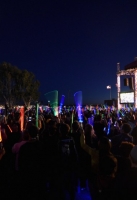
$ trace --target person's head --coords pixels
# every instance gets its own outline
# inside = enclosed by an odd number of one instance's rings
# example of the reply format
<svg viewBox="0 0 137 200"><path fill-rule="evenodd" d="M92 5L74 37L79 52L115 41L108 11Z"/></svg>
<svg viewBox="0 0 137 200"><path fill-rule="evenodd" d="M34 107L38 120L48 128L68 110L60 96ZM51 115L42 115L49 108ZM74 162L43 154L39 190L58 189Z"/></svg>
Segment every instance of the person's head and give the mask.
<svg viewBox="0 0 137 200"><path fill-rule="evenodd" d="M122 130L124 134L126 134L130 133L132 129L130 125L128 123L124 123L122 126Z"/></svg>
<svg viewBox="0 0 137 200"><path fill-rule="evenodd" d="M120 146L120 155L124 157L128 158L132 149L134 146L134 144L129 142L123 141Z"/></svg>
<svg viewBox="0 0 137 200"><path fill-rule="evenodd" d="M111 143L107 137L101 137L98 143L99 151L101 154L105 153L109 153L111 148Z"/></svg>
<svg viewBox="0 0 137 200"><path fill-rule="evenodd" d="M130 156L131 164L136 166L137 168L137 145L135 145L132 149L130 153Z"/></svg>
<svg viewBox="0 0 137 200"><path fill-rule="evenodd" d="M12 124L14 119L13 120L13 115L11 114L8 115L7 124L11 124L10 125Z"/></svg>
<svg viewBox="0 0 137 200"><path fill-rule="evenodd" d="M14 132L18 132L19 131L19 127L18 126L16 123L13 123L11 127L13 133Z"/></svg>
<svg viewBox="0 0 137 200"><path fill-rule="evenodd" d="M100 122L101 120L101 115L96 115L94 119L94 121Z"/></svg>
<svg viewBox="0 0 137 200"><path fill-rule="evenodd" d="M73 131L75 132L79 129L80 125L78 121L76 120L75 120L72 125Z"/></svg>
<svg viewBox="0 0 137 200"><path fill-rule="evenodd" d="M34 125L30 125L32 126L28 127L28 131L30 138L36 138L36 137L38 134L38 128Z"/></svg>
<svg viewBox="0 0 137 200"><path fill-rule="evenodd" d="M24 130L23 132L22 139L26 141L29 140L29 135L28 130Z"/></svg>
<svg viewBox="0 0 137 200"><path fill-rule="evenodd" d="M20 113L16 112L18 113L15 113L14 117L15 121L19 121L20 117Z"/></svg>
<svg viewBox="0 0 137 200"><path fill-rule="evenodd" d="M68 135L70 131L70 126L68 124L64 123L63 122L60 126L60 133L62 137L64 137Z"/></svg>
<svg viewBox="0 0 137 200"><path fill-rule="evenodd" d="M118 126L121 127L122 125L122 120L117 120Z"/></svg>
<svg viewBox="0 0 137 200"><path fill-rule="evenodd" d="M90 136L91 137L94 133L94 129L92 125L88 124L87 123L84 130L85 132L85 136Z"/></svg>
<svg viewBox="0 0 137 200"><path fill-rule="evenodd" d="M49 128L49 136L53 136L57 134L57 127L56 126L52 126L50 127Z"/></svg>
<svg viewBox="0 0 137 200"><path fill-rule="evenodd" d="M91 132L93 129L92 125L88 124L86 124L85 127L85 135L87 133L91 133Z"/></svg>
<svg viewBox="0 0 137 200"><path fill-rule="evenodd" d="M56 127L57 124L56 120L51 119L51 121L50 119L48 123L49 127Z"/></svg>
<svg viewBox="0 0 137 200"><path fill-rule="evenodd" d="M34 125L33 124L32 121L28 121L26 124L26 129L28 130L30 126Z"/></svg>

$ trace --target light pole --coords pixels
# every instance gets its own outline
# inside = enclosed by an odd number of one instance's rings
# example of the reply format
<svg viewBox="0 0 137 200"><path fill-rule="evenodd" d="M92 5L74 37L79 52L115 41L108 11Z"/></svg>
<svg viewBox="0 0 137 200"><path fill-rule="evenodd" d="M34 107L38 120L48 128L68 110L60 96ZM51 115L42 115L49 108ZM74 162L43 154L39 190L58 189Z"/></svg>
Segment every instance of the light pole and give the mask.
<svg viewBox="0 0 137 200"><path fill-rule="evenodd" d="M111 87L110 89L110 101L111 99Z"/></svg>
<svg viewBox="0 0 137 200"><path fill-rule="evenodd" d="M110 90L110 101L111 99L111 85L109 85L105 87Z"/></svg>

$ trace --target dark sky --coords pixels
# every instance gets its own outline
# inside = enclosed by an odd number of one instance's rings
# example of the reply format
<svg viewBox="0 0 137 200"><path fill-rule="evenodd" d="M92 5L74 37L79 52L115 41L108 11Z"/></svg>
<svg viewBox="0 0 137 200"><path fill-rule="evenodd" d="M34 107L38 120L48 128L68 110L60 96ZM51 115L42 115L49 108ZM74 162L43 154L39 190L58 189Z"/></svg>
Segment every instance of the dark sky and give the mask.
<svg viewBox="0 0 137 200"><path fill-rule="evenodd" d="M107 85L111 85L112 89L112 97L117 98L116 85L115 87L116 81L117 61L121 63L121 69L124 69L125 65L133 61L135 56L137 56L137 1L129 0L118 0L114 1L108 0L104 1L92 0L19 0L0 0L0 64L4 61L11 63L21 69L26 69L34 73L41 84L40 89L41 95L41 99L44 100L44 94L53 90L59 90L59 97L64 94L66 97L65 102L67 103L69 94L69 101L73 102L73 96L75 92L82 91L83 97L83 103L103 103L104 99L109 99L109 92L106 88Z"/></svg>

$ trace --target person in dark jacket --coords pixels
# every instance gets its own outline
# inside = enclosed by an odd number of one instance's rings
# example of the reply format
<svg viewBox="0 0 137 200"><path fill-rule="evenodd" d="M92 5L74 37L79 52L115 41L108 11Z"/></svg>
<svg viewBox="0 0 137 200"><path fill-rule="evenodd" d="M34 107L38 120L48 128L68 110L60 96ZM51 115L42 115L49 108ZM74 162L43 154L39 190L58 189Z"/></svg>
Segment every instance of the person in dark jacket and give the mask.
<svg viewBox="0 0 137 200"><path fill-rule="evenodd" d="M133 136L133 142L136 146L137 144L137 122L136 120L135 126L131 132L131 136Z"/></svg>
<svg viewBox="0 0 137 200"><path fill-rule="evenodd" d="M42 143L37 139L38 132L38 128L34 125L33 125L28 128L29 139L28 142L22 145L19 151L18 162L18 169L20 174L21 180L21 189L23 190L22 194L26 196L23 197L30 198L35 197L38 193L39 195L42 193L42 189L44 185L44 163L45 161L43 147Z"/></svg>
<svg viewBox="0 0 137 200"><path fill-rule="evenodd" d="M113 188L112 196L112 200L116 200L114 199L120 200L122 199L127 200L132 199L132 200L136 199L137 193L136 184L137 186L137 145L135 145L132 149L129 156L131 163L131 168L127 171L129 172L119 174L119 176L117 176L115 180L115 184Z"/></svg>
<svg viewBox="0 0 137 200"><path fill-rule="evenodd" d="M122 142L124 142L124 141L133 143L133 137L129 134L131 131L131 127L128 123L124 123L122 127L121 132L120 134L113 137L112 138L111 143L112 145L112 149L111 150L114 155L120 155L120 153L119 148Z"/></svg>
<svg viewBox="0 0 137 200"><path fill-rule="evenodd" d="M70 127L68 124L64 123L60 125L60 135L58 143L58 166L57 164L58 172L57 170L58 175L57 184L57 188L58 194L57 192L58 198L56 199L60 199L64 200L66 199L65 195L66 195L65 191L67 190L69 192L70 200L74 200L75 199L76 187L76 180L77 162L78 160L77 153L75 145L73 138L69 136L70 128Z"/></svg>

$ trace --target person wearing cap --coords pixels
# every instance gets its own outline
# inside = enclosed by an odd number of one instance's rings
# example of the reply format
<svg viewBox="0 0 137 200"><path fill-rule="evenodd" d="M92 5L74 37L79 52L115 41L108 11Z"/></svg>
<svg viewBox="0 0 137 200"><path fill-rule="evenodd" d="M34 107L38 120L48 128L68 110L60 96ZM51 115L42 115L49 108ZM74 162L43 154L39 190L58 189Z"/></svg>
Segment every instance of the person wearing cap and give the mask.
<svg viewBox="0 0 137 200"><path fill-rule="evenodd" d="M114 155L119 155L120 153L119 148L122 142L129 142L133 143L133 138L130 134L132 128L131 127L128 123L124 123L122 126L121 132L120 134L113 137L112 136L111 142L112 146L111 150Z"/></svg>

